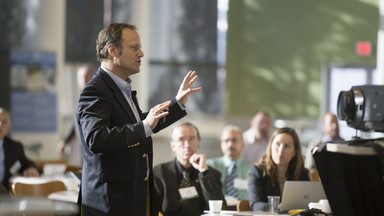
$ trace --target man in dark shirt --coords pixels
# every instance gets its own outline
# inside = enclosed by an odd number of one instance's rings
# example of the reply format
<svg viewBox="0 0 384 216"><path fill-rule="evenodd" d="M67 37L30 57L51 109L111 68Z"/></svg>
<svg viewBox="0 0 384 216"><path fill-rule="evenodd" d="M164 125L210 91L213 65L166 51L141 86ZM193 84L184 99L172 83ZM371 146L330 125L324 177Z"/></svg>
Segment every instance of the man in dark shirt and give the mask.
<svg viewBox="0 0 384 216"><path fill-rule="evenodd" d="M174 160L158 165L154 169L154 175L156 192L158 200L160 204L160 211L166 216L174 216L178 215L187 216L194 216L203 214L204 210L209 210L208 200L224 200L223 206L226 206L223 193L222 194L221 174L216 170L207 166L205 155L197 153L200 143L200 136L197 128L190 123L182 123L174 128L171 132L171 147L176 156Z"/></svg>

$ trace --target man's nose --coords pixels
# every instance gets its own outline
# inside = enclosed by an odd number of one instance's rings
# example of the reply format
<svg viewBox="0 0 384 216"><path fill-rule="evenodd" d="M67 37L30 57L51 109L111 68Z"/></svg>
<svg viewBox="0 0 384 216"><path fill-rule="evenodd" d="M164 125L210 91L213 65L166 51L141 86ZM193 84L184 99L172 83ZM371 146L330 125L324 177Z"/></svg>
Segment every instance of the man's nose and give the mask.
<svg viewBox="0 0 384 216"><path fill-rule="evenodd" d="M185 146L186 148L190 146L191 142L192 141L190 141L187 139L183 141L184 148Z"/></svg>
<svg viewBox="0 0 384 216"><path fill-rule="evenodd" d="M140 57L144 57L144 54L141 48L138 55Z"/></svg>

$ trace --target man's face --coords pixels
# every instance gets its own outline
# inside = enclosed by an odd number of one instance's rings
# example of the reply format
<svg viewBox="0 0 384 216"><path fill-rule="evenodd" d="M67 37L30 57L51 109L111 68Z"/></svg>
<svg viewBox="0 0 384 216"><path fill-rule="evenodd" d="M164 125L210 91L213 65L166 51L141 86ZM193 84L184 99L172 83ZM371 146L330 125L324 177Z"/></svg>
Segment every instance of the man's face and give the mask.
<svg viewBox="0 0 384 216"><path fill-rule="evenodd" d="M192 155L196 153L197 153L200 143L198 139L197 132L194 127L186 126L179 126L173 130L172 135L171 145L172 151L176 153L176 157L180 163L184 165L189 164L189 160L191 156Z"/></svg>
<svg viewBox="0 0 384 216"><path fill-rule="evenodd" d="M270 130L271 126L271 122L269 116L266 115L262 113L258 113L254 118L252 122L252 127L262 135L262 137L267 138L269 135Z"/></svg>
<svg viewBox="0 0 384 216"><path fill-rule="evenodd" d="M120 47L117 47L117 55L114 59L115 63L127 77L140 72L141 59L144 55L141 49L141 45L140 38L137 32L128 28L122 29L122 42Z"/></svg>
<svg viewBox="0 0 384 216"><path fill-rule="evenodd" d="M10 130L10 117L6 112L0 111L0 140L1 140L7 135Z"/></svg>
<svg viewBox="0 0 384 216"><path fill-rule="evenodd" d="M229 129L231 130L228 130L224 131L221 137L221 146L222 152L232 160L237 160L241 156L244 146L244 144L242 138L242 134L240 131Z"/></svg>
<svg viewBox="0 0 384 216"><path fill-rule="evenodd" d="M323 123L323 132L329 137L333 139L337 138L339 135L339 129L338 120L336 116L331 114L327 114L324 118Z"/></svg>

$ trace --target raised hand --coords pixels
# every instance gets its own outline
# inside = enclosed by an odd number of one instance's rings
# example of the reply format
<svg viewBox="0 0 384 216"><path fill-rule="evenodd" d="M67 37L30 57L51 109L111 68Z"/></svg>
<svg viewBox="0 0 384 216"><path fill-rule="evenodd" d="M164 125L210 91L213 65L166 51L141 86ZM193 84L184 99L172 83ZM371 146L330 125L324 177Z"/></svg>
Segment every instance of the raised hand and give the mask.
<svg viewBox="0 0 384 216"><path fill-rule="evenodd" d="M171 103L171 101L167 101L163 103L157 105L151 109L150 110L145 120L146 120L149 125L151 129L154 129L158 123L159 120L169 114L168 110Z"/></svg>
<svg viewBox="0 0 384 216"><path fill-rule="evenodd" d="M176 96L176 100L181 104L184 105L188 100L190 94L201 90L203 88L199 87L195 88L191 88L195 81L197 80L198 76L196 75L196 71L192 71L192 70L188 72L188 73L184 78L182 83L181 83L180 87Z"/></svg>

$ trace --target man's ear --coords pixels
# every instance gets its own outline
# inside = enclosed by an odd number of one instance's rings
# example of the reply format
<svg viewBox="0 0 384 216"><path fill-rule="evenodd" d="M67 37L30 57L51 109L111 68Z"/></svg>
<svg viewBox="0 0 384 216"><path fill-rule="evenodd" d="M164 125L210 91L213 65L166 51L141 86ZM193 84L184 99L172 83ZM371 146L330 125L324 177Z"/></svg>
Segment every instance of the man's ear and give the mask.
<svg viewBox="0 0 384 216"><path fill-rule="evenodd" d="M173 144L171 140L170 145L173 152L176 152L174 144Z"/></svg>
<svg viewBox="0 0 384 216"><path fill-rule="evenodd" d="M107 48L108 48L108 54L113 57L116 57L117 56L119 52L118 48L114 45L113 44L109 44Z"/></svg>

